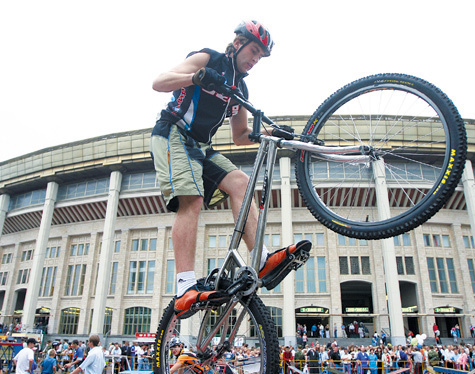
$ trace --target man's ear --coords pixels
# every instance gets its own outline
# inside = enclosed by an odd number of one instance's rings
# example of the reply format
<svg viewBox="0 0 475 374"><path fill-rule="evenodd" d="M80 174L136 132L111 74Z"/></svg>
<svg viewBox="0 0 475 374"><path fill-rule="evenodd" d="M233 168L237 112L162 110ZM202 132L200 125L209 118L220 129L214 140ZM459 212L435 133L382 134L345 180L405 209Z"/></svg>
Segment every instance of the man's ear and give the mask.
<svg viewBox="0 0 475 374"><path fill-rule="evenodd" d="M233 42L233 45L236 51L240 49L239 48L243 45L242 44L240 40L236 38Z"/></svg>

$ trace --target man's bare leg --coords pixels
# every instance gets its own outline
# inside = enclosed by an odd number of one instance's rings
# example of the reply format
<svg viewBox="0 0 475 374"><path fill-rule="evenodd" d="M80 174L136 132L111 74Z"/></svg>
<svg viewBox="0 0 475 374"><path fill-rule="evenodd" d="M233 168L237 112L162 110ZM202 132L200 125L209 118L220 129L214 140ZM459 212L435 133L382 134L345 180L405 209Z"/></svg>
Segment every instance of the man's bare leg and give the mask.
<svg viewBox="0 0 475 374"><path fill-rule="evenodd" d="M202 196L178 196L179 208L175 218L172 230L172 236L177 276L186 272L194 272L197 231L197 227L199 214L202 206L203 200ZM190 282L180 287L180 279L177 279L177 295L180 296L196 280L191 278Z"/></svg>
<svg viewBox="0 0 475 374"><path fill-rule="evenodd" d="M239 170L234 170L226 175L221 182L218 187L229 195L231 203L231 207L235 223L238 216L242 205L249 178L245 173ZM255 234L257 229L258 213L255 203L252 202L243 235L243 239L249 251L253 251L255 240Z"/></svg>

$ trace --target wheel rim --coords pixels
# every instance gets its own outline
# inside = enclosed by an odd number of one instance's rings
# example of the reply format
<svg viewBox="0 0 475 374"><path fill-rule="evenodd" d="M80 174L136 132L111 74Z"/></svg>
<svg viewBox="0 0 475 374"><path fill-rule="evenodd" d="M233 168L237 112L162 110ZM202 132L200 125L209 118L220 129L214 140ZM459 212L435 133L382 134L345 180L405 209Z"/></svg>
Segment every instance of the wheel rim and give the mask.
<svg viewBox="0 0 475 374"><path fill-rule="evenodd" d="M160 359L167 364L162 366L169 372L170 367L176 361L170 354L169 344L171 340L178 337L186 346L191 351L198 354L203 353L204 348L212 349L214 345L218 344L224 328L221 328L219 333L207 346L201 347L201 344L196 340L199 335L198 326L204 326L205 332L202 341L206 340L212 327L219 323L224 308L220 307L213 310L205 311L200 311L188 319L182 320L178 320L174 315L169 322L164 334L160 356ZM238 303L232 311L230 315L227 319L229 323L226 333L226 340L228 339L239 319L241 320L239 327L235 336L235 341L239 344L245 339L255 342L262 350L266 343L261 331L255 326L259 326L254 316L244 304ZM226 359L226 354L217 360L211 358L202 360L202 364L208 366L212 373L222 373L225 365L236 371L239 369L244 373L250 372L255 373L263 373L265 366L265 355L261 354L260 356L252 357L245 361L233 362Z"/></svg>
<svg viewBox="0 0 475 374"><path fill-rule="evenodd" d="M386 177L392 218L378 223L386 224L412 212L425 203L441 182L448 165L450 150L450 136L445 116L429 97L422 93L409 87L392 84L385 84L371 87L366 86L347 94L329 108L321 115L312 131L320 139L325 141L325 145L365 145L370 147L385 161ZM372 226L379 221L377 205L374 189L374 180L371 165L358 165L349 163L335 162L307 155L305 165L312 177L312 184L309 188L315 199L324 210L330 211L338 221L351 225Z"/></svg>

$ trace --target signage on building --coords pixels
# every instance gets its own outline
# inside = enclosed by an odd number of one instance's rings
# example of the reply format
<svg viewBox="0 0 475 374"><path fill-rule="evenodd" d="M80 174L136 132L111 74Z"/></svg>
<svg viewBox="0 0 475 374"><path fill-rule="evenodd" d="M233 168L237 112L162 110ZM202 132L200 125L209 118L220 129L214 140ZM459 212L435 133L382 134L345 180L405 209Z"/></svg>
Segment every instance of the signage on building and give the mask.
<svg viewBox="0 0 475 374"><path fill-rule="evenodd" d="M346 313L369 313L369 307L346 307L345 310Z"/></svg>
<svg viewBox="0 0 475 374"><path fill-rule="evenodd" d="M403 307L402 310L403 313L413 313L417 312L418 308L417 306L413 306L409 307Z"/></svg>
<svg viewBox="0 0 475 374"><path fill-rule="evenodd" d="M298 310L299 313L310 313L325 314L329 314L329 310L328 308L320 307L303 307Z"/></svg>
<svg viewBox="0 0 475 374"><path fill-rule="evenodd" d="M136 332L135 334L136 338L154 338L156 337L156 333L150 333L140 332Z"/></svg>
<svg viewBox="0 0 475 374"><path fill-rule="evenodd" d="M454 307L436 307L435 309L434 307L434 312L437 313L457 313L457 309Z"/></svg>

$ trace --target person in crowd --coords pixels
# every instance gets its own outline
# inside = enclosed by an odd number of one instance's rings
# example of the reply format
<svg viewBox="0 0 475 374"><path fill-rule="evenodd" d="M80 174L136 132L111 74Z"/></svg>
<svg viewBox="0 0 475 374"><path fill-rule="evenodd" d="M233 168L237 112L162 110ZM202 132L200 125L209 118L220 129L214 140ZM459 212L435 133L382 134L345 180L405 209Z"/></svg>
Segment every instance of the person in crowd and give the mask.
<svg viewBox="0 0 475 374"><path fill-rule="evenodd" d="M89 352L86 358L75 368L71 374L79 374L82 370L86 374L102 374L105 366L105 360L102 348L100 346L100 339L98 335L93 334L89 336L88 342Z"/></svg>
<svg viewBox="0 0 475 374"><path fill-rule="evenodd" d="M13 359L16 368L15 371L16 374L28 374L33 373L34 365L34 353L33 349L38 342L33 338L29 338L26 342L26 346L17 353Z"/></svg>
<svg viewBox="0 0 475 374"><path fill-rule="evenodd" d="M47 353L47 357L40 363L41 374L56 374L57 369L61 369L62 370L64 368L59 367L56 358L56 354L55 350L51 348Z"/></svg>

